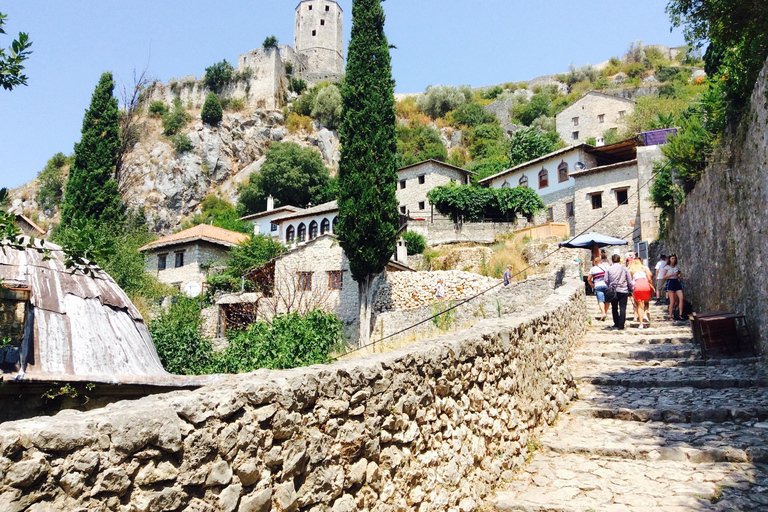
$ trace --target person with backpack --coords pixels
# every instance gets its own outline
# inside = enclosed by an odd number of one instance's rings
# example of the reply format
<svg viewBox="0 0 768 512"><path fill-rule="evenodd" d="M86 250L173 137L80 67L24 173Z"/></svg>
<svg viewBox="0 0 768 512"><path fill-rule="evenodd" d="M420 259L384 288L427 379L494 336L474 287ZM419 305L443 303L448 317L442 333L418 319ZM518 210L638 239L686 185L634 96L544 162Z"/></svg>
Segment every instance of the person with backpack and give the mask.
<svg viewBox="0 0 768 512"><path fill-rule="evenodd" d="M596 257L593 262L594 266L591 268L587 279L589 284L593 289L597 299L599 310L602 316L596 319L602 321L607 318L608 306L605 299L605 292L608 287L605 281L605 273L609 265L604 264L601 257Z"/></svg>
<svg viewBox="0 0 768 512"><path fill-rule="evenodd" d="M626 266L622 265L620 255L614 254L612 257L612 264L606 271L605 278L608 288L606 291L606 300L611 299L612 313L615 329L623 330L625 328L627 300L632 292L632 279Z"/></svg>

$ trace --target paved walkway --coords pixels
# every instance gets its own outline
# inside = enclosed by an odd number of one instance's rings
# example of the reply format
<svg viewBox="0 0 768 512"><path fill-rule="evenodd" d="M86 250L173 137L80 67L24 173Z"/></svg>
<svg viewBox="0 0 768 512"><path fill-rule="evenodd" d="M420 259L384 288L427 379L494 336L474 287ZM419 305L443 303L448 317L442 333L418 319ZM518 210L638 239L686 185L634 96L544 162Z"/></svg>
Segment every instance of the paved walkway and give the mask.
<svg viewBox="0 0 768 512"><path fill-rule="evenodd" d="M514 481L502 486L493 502L497 511L556 512L687 511L768 511L768 365L755 359L702 361L687 323L660 321L664 308L652 306L654 321L650 329L638 330L632 321L624 331L605 330L612 322L595 321L573 359L573 374L579 379L579 399L540 440L541 448Z"/></svg>

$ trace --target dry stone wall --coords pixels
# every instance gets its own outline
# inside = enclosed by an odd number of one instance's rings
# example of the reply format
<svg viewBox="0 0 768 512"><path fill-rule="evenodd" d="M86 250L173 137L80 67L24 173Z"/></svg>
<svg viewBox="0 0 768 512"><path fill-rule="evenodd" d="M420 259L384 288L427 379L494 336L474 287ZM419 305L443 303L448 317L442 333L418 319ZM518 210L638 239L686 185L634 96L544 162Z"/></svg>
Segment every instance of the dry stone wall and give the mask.
<svg viewBox="0 0 768 512"><path fill-rule="evenodd" d="M531 441L577 393L566 361L570 348L586 329L583 287L575 280L553 291L544 303L512 319L488 320L467 331L417 343L397 352L288 371L263 371L228 378L215 386L115 403L103 409L84 413L65 411L58 415L2 424L0 431L0 511L147 511L226 512L400 510L473 512L497 483L526 461Z"/></svg>
<svg viewBox="0 0 768 512"><path fill-rule="evenodd" d="M439 279L444 280L444 300L461 300L476 294L501 282L499 279L462 271L433 271L431 272L391 272L387 274L387 280L379 289L374 302L374 311L382 311L408 309L422 306L433 303L436 299L435 292Z"/></svg>
<svg viewBox="0 0 768 512"><path fill-rule="evenodd" d="M768 63L763 69L753 92L751 106L739 131L720 146L694 190L686 197L685 204L675 212L673 222L661 251L666 254L674 253L678 256L685 283L685 296L693 302L696 311L719 310L736 311L745 314L753 340L758 341L762 352L768 351L768 272L765 265L768 260L768 209L768 129Z"/></svg>

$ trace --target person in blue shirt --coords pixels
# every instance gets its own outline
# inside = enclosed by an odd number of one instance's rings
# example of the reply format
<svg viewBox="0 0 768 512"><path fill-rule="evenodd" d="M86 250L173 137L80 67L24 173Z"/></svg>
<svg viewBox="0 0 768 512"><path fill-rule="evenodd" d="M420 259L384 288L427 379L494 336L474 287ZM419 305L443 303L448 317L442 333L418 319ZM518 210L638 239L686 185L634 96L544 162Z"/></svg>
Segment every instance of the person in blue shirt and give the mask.
<svg viewBox="0 0 768 512"><path fill-rule="evenodd" d="M507 268L503 275L503 284L504 286L508 286L510 284L512 276L512 265L507 265Z"/></svg>

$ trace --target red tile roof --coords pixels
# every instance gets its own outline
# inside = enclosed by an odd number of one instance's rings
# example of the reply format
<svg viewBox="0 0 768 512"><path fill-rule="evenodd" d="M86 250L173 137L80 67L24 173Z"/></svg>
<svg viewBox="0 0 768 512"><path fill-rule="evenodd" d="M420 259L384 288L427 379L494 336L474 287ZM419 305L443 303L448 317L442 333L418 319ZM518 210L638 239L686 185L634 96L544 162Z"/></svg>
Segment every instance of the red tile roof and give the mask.
<svg viewBox="0 0 768 512"><path fill-rule="evenodd" d="M162 247L182 244L200 240L228 247L232 247L248 239L249 235L232 231L217 227L205 224L201 224L190 228L167 236L145 245L138 250L141 252Z"/></svg>

